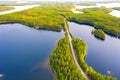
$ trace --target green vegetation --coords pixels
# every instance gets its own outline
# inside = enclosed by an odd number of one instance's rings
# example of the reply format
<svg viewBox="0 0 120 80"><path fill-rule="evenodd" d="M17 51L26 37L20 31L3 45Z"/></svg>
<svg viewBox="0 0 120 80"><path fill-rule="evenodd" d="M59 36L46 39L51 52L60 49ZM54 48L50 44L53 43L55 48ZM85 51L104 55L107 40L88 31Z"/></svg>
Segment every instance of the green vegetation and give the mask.
<svg viewBox="0 0 120 80"><path fill-rule="evenodd" d="M73 21L79 23L87 24L91 25L97 29L101 29L106 33L113 36L118 37L120 37L120 19L115 17L108 14L105 14L111 11L111 9L107 9L103 7L99 8L87 9L84 10L84 14L78 14L72 13L71 9L74 8L72 5L68 4L45 4L38 7L31 9L20 12L13 13L11 14L1 15L0 18L0 23L6 23L10 22L14 23L12 22L22 23L22 24L30 26L35 28L51 30L57 31L61 31L62 27L63 27L64 23L62 16L65 16L69 21Z"/></svg>
<svg viewBox="0 0 120 80"><path fill-rule="evenodd" d="M84 12L84 14L79 14L69 13L63 14L66 16L68 20L74 22L82 24L86 24L91 25L95 28L97 29L101 29L106 33L112 36L119 37L120 37L120 19L115 17L105 13L109 11L104 10L106 11L100 10L96 10L86 9Z"/></svg>
<svg viewBox="0 0 120 80"><path fill-rule="evenodd" d="M104 31L100 29L92 31L92 34L96 37L103 40L106 38Z"/></svg>
<svg viewBox="0 0 120 80"><path fill-rule="evenodd" d="M13 7L12 7L0 6L0 11L4 11L14 9Z"/></svg>
<svg viewBox="0 0 120 80"><path fill-rule="evenodd" d="M64 38L60 40L59 41L56 48L55 48L50 57L50 64L53 68L55 70L56 74L58 80L86 80L84 78L78 69L73 59L70 49L69 42L68 38Z"/></svg>
<svg viewBox="0 0 120 80"><path fill-rule="evenodd" d="M86 13L90 11L97 12L95 11L102 13L108 13L112 11L112 9L111 8L99 7L93 7L95 8L91 8L81 9L77 9L78 11Z"/></svg>
<svg viewBox="0 0 120 80"><path fill-rule="evenodd" d="M79 23L83 23L91 25L98 29L102 29L105 32L111 35L115 36L120 37L120 19L105 13L107 13L109 12L103 9L86 9L84 12L84 14L75 14L71 12L72 6L68 4L53 4L45 5L45 4L38 7L31 9L26 10L21 12L16 12L11 14L1 15L0 18L0 23L19 23L30 26L35 28L42 29L52 30L57 31L61 31L64 26L64 21L63 16L67 18L69 21L73 21ZM55 49L52 53L50 57L50 64L55 71L57 76L57 79L60 80L85 80L79 71L73 59L70 49L69 42L67 38L64 38L60 40L59 41L56 48ZM95 70L88 66L84 60L86 53L86 45L83 41L75 39L74 41L73 39L73 44L76 51L79 63L85 72L89 75L92 80L116 80L111 77L107 77L96 72Z"/></svg>
<svg viewBox="0 0 120 80"><path fill-rule="evenodd" d="M86 13L90 11L97 12L95 11L102 13L108 13L112 11L112 9L111 8L99 7L94 7L96 8L91 8L83 9L83 12Z"/></svg>
<svg viewBox="0 0 120 80"><path fill-rule="evenodd" d="M54 5L55 4L51 5L53 4L49 5L46 5L38 7L31 9L26 10L21 12L12 13L12 14L1 15L0 18L0 23L11 23L9 22L13 23L17 22L15 23L22 23L22 24L30 26L35 28L44 29L57 31L61 31L61 30L64 25L64 21L61 13L68 12L70 12L70 9L68 9L72 7L69 5L64 5L60 4Z"/></svg>
<svg viewBox="0 0 120 80"><path fill-rule="evenodd" d="M97 72L91 67L88 66L84 59L86 55L86 43L84 41L77 38L74 38L72 42L73 44L73 46L76 52L76 56L78 60L79 64L82 68L84 71L85 73L86 71L86 73L91 79L92 80L115 80L117 79L110 77L112 76L106 76L101 74Z"/></svg>

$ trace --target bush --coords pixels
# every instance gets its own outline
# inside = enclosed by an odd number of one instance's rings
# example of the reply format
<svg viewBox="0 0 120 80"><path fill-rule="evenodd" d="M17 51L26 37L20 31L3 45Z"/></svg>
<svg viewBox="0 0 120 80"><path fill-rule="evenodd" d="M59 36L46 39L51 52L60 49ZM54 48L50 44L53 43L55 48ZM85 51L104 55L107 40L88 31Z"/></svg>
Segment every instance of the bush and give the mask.
<svg viewBox="0 0 120 80"><path fill-rule="evenodd" d="M85 73L86 71L86 73L90 78L92 80L116 80L116 79L110 76L106 76L101 74L97 72L91 67L88 66L84 59L86 55L86 47L87 47L85 42L83 40L76 38L74 38L72 42L73 44L73 46L76 52L76 56L78 60L79 64L82 68L84 71Z"/></svg>

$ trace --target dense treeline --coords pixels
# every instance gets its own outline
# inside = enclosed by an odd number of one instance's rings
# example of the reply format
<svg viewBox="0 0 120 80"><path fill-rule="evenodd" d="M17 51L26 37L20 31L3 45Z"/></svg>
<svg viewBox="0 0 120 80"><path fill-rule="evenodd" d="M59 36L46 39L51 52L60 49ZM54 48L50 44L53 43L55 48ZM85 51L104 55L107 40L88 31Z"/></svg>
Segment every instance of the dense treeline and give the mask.
<svg viewBox="0 0 120 80"><path fill-rule="evenodd" d="M106 8L103 6L101 7L89 8L83 9L83 12L86 13L90 11L94 11L97 12L95 11L102 13L108 13L112 11L112 9L110 8Z"/></svg>
<svg viewBox="0 0 120 80"><path fill-rule="evenodd" d="M21 23L32 27L43 29L53 30L57 31L61 31L62 27L64 24L63 17L61 16L62 14L60 13L70 12L69 7L67 7L71 5L64 5L60 4L54 5L55 4L51 4L49 5L42 5L39 7L35 7L37 8L30 9L20 12L13 13L11 14L1 15L0 18L0 23L15 22Z"/></svg>
<svg viewBox="0 0 120 80"><path fill-rule="evenodd" d="M103 7L97 7L91 8L79 9L75 9L81 12L88 13L90 11L97 12L95 11L102 13L108 13L112 11L112 8L106 8L102 6Z"/></svg>
<svg viewBox="0 0 120 80"><path fill-rule="evenodd" d="M13 7L12 7L0 6L0 11L4 11L14 9Z"/></svg>
<svg viewBox="0 0 120 80"><path fill-rule="evenodd" d="M98 10L86 9L84 13L85 14L75 14L73 13L74 14L70 13L63 14L69 19L67 20L72 21L78 23L91 25L97 29L101 29L106 33L112 36L119 37L120 37L120 19L115 17L108 14L106 13L109 11L104 12L106 11Z"/></svg>
<svg viewBox="0 0 120 80"><path fill-rule="evenodd" d="M115 17L108 14L107 13L111 11L111 9L107 9L103 7L99 8L87 9L84 10L84 14L78 14L72 13L71 9L74 8L72 5L66 4L53 4L45 5L45 4L38 7L31 9L26 10L21 12L12 13L12 14L1 15L0 18L0 23L15 22L21 23L32 27L44 29L59 31L61 31L62 28L64 24L64 21L62 16L65 16L69 21L73 21L78 23L82 23L92 25L96 28L98 29L102 29L104 32L113 36L120 37L120 19Z"/></svg>
<svg viewBox="0 0 120 80"><path fill-rule="evenodd" d="M92 33L94 36L102 40L105 40L106 37L104 31L100 29L96 29L98 30L93 30Z"/></svg>
<svg viewBox="0 0 120 80"><path fill-rule="evenodd" d="M100 29L101 29L107 33L112 35L120 37L120 19L119 19L108 14L105 14L109 12L107 11L106 13L104 9L86 9L84 12L84 14L76 14L71 12L71 10L73 7L73 6L66 4L55 4L45 5L45 4L38 7L31 9L30 9L20 12L13 13L11 14L1 15L0 18L0 23L7 23L11 22L13 23L15 22L20 23L33 27L37 28L50 30L61 31L61 30L64 25L64 21L63 16L65 16L68 20L73 21L79 23L83 23L93 25L95 28ZM59 41L57 46L53 52L50 57L50 62L51 66L55 69L58 80L85 80L77 68L72 56L69 45L69 42L67 38L64 38ZM113 78L104 76L98 73L93 69L90 66L90 69L86 63L85 64L84 58L86 54L86 44L83 42L79 40L75 39L73 42L73 44L78 55L77 54L78 60L79 62L84 71L90 76L92 80L114 80Z"/></svg>
<svg viewBox="0 0 120 80"><path fill-rule="evenodd" d="M68 38L64 38L60 40L59 41L56 48L55 48L50 57L50 64L53 68L55 70L56 74L58 80L85 80L83 76L82 76L75 63L70 50L69 42Z"/></svg>
<svg viewBox="0 0 120 80"><path fill-rule="evenodd" d="M115 80L117 79L110 77L112 76L106 76L101 74L97 72L91 67L88 66L84 59L86 55L86 44L83 40L76 38L74 38L72 42L73 44L73 46L76 52L76 56L80 65L84 71L85 73L86 71L86 73L91 79L92 80Z"/></svg>

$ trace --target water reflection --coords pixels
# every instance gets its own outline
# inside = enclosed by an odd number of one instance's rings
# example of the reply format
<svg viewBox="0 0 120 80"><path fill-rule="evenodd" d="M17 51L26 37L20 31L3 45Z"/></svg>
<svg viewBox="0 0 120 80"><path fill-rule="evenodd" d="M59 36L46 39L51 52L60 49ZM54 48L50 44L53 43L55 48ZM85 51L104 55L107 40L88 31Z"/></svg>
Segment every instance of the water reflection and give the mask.
<svg viewBox="0 0 120 80"><path fill-rule="evenodd" d="M55 47L58 40L64 36L63 32L56 32L44 30L39 30L32 28L27 27L27 26L16 23L17 24L1 24L0 27L0 64L0 73L4 74L5 75L3 79L1 80L54 80L54 77L52 73L48 67L48 62L49 56L52 51Z"/></svg>
<svg viewBox="0 0 120 80"><path fill-rule="evenodd" d="M91 66L97 71L103 74L108 75L109 75L108 72L109 70L110 74L111 75L120 79L120 74L119 76L120 70L120 66L119 62L120 58L120 39L116 38L106 35L106 39L104 41L96 39L91 33L91 32L94 28L90 26L86 25L82 25L71 22L70 25L71 30L72 34L76 37L81 38L86 41L88 47L87 49L87 53L86 62L87 62L89 66Z"/></svg>

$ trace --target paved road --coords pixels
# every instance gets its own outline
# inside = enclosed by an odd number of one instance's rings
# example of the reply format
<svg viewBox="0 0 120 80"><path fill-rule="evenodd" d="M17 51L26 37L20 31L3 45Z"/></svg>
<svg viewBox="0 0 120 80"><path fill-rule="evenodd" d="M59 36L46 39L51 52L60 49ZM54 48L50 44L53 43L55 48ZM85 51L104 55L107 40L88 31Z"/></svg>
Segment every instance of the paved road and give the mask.
<svg viewBox="0 0 120 80"><path fill-rule="evenodd" d="M66 19L64 17L64 21L67 34L69 39L71 51L75 62L79 70L83 76L86 80L91 80L89 78L84 72L78 63L77 59L75 55L75 54L72 43L72 39L69 33L67 24L66 23Z"/></svg>

